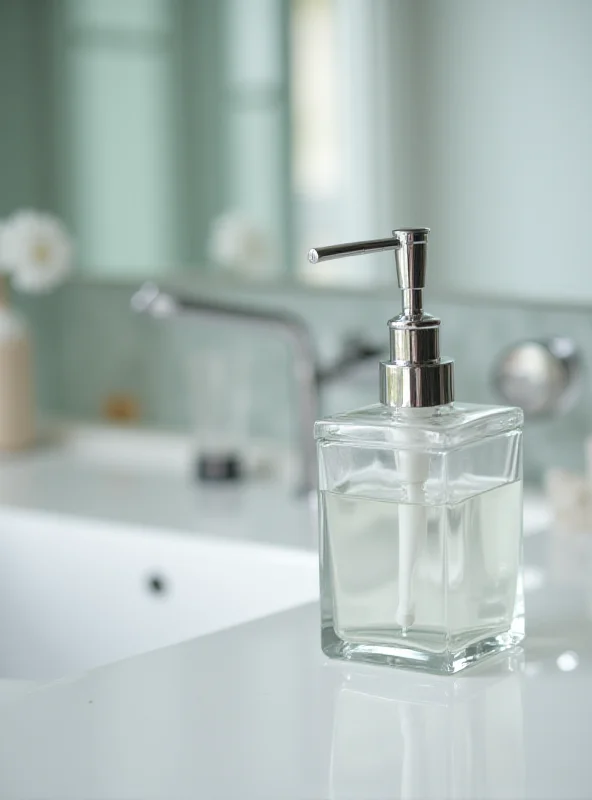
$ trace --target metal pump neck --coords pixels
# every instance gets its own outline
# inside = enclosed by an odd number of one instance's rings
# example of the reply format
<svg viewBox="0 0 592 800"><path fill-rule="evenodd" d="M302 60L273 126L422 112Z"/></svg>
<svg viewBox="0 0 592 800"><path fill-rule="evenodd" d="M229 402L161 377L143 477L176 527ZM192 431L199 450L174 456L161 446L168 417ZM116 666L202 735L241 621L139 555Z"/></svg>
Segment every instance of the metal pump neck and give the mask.
<svg viewBox="0 0 592 800"><path fill-rule="evenodd" d="M313 263L341 257L390 250L394 250L398 282L402 295L402 313L388 322L390 341L390 361L380 363L380 401L385 405L398 408L421 408L445 405L453 401L454 397L453 379L454 361L440 358L439 337L440 320L423 311L423 292L426 272L428 228L408 228L394 230L391 238L351 243L313 249L309 251L309 260Z"/></svg>

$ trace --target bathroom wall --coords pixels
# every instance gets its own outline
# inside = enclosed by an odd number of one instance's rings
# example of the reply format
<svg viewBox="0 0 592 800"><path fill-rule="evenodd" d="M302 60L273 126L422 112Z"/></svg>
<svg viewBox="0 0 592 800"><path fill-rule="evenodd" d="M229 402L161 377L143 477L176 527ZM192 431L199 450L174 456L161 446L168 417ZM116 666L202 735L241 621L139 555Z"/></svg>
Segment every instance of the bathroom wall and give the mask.
<svg viewBox="0 0 592 800"><path fill-rule="evenodd" d="M103 402L111 394L124 392L140 401L141 423L188 431L210 406L212 395L220 415L234 416L237 408L225 410L226 394L217 390L221 370L210 371L212 362L222 365L222 381L228 376L241 383L240 423L251 435L293 445L297 434L289 349L280 339L246 329L215 326L191 319L159 322L131 314L128 303L135 287L73 282L51 296L21 299L21 305L35 325L39 402L46 413L84 420L101 420ZM529 480L539 480L549 466L583 468L583 438L592 431L592 383L589 378L592 355L592 314L586 309L487 303L457 303L432 296L427 308L442 317L443 353L456 358L457 399L486 403L498 400L490 384L493 361L505 347L523 338L568 334L581 347L585 371L581 395L575 407L565 417L526 423L525 474ZM385 321L398 310L398 298L370 292L314 292L301 288L231 288L198 287L202 295L288 310L300 314L310 326L318 345L320 363L332 363L348 334L361 334L374 343L387 345ZM324 413L351 408L377 400L377 371L373 362L346 379L325 388L320 401Z"/></svg>
<svg viewBox="0 0 592 800"><path fill-rule="evenodd" d="M289 0L224 0L200 3L186 0L0 0L0 96L3 111L0 123L0 218L21 206L40 208L56 213L77 236L79 270L108 279L170 272L180 265L203 265L210 222L224 210L241 210L271 235L276 267L285 271L290 239L290 108L287 82L289 51L287 44Z"/></svg>
<svg viewBox="0 0 592 800"><path fill-rule="evenodd" d="M49 76L41 70L46 58L47 40L44 29L44 4L38 4L33 0L20 0L2 3L0 19L0 96L2 103L2 113L0 119L0 218L20 207L29 206L48 207L51 198L52 162L48 155L53 142L53 114L47 103L47 81Z"/></svg>
<svg viewBox="0 0 592 800"><path fill-rule="evenodd" d="M491 364L503 347L523 337L570 334L582 348L586 365L592 360L591 315L577 306L552 307L560 298L590 301L592 293L585 235L592 183L589 143L592 139L592 50L588 45L592 29L592 5L586 0L522 0L518 3L507 0L393 0L393 50L403 60L392 85L394 114L405 107L404 120L394 124L392 141L406 156L395 158L396 218L410 224L429 224L432 228L430 281L435 291L430 309L444 317L443 348L457 359L458 398L488 403L493 397L490 382ZM252 434L291 443L295 437L289 355L285 343L252 333L223 331L188 321L161 324L129 314L132 285L74 281L52 296L20 300L36 331L39 403L46 412L84 419L100 419L105 398L122 391L138 399L144 423L187 430L203 409L209 365L218 358L241 366L246 398L241 410ZM54 192L64 190L56 179L56 109L47 105L48 87L55 76L47 69L51 16L38 0L8 0L2 3L0 93L3 104L0 135L0 218L23 205L56 210ZM294 286L272 288L255 285L238 290L197 288L233 300L284 307L301 314L313 329L322 362L335 358L346 334L362 332L376 342L386 342L384 323L399 305L378 292L313 291ZM526 473L537 479L548 465L582 466L582 438L589 432L592 387L586 377L580 402L565 418L527 425ZM322 404L327 412L375 400L376 371L371 367L323 391ZM203 239L209 214L221 201L209 185L183 206L191 218L191 240ZM547 306L486 299L496 297L549 297ZM479 295L479 302L438 300L455 292ZM201 26L202 45L195 59L205 58L208 26ZM210 151L204 146L198 173L202 181ZM83 42L95 46L105 40L86 31ZM77 0L69 0L60 7L81 8ZM205 9L216 4L187 4L190 9ZM349 0L360 10L368 0ZM216 122L205 138L215 140ZM190 136L201 130L195 117ZM136 229L138 247L147 242ZM200 60L199 75L209 74ZM183 244L182 254L194 251Z"/></svg>
<svg viewBox="0 0 592 800"><path fill-rule="evenodd" d="M405 126L411 126L412 136L404 145L401 161L413 164L413 179L401 184L412 189L410 217L415 225L430 224L432 260L441 266L432 276L433 286L442 290L553 300L592 298L587 241L579 232L587 230L592 204L592 47L592 4L587 0L421 0L398 1L394 21L405 24L412 50L399 50L398 71L408 79L408 101L405 105ZM400 126L396 115L392 126L398 134Z"/></svg>
<svg viewBox="0 0 592 800"><path fill-rule="evenodd" d="M290 0L222 0L216 3L195 3L190 0L2 0L0 7L0 216L26 204L58 212L75 233L79 244L79 267L107 277L164 273L171 264L203 265L208 225L223 209L243 208L281 234L275 256L278 266L291 252L288 220L298 204L288 191L290 136L296 137L285 81ZM342 49L347 55L340 74L352 77L335 88L344 108L333 150L347 150L339 196L347 206L338 236L357 238L380 235L393 224L430 225L432 262L439 265L430 278L435 289L508 297L592 300L586 238L573 233L585 229L592 204L592 161L588 156L592 132L592 4L587 0L372 0L334 0ZM311 44L311 58L324 49L319 41ZM240 59L249 55L249 71ZM314 203L309 216L320 216ZM239 37L251 29L257 36Z"/></svg>

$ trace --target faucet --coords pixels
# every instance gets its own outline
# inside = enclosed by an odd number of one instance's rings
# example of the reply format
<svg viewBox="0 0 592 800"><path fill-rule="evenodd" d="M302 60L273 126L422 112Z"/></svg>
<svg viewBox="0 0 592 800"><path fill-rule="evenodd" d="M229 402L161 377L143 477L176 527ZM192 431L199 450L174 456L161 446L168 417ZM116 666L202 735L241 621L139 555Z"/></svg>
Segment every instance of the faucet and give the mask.
<svg viewBox="0 0 592 800"><path fill-rule="evenodd" d="M172 318L182 315L196 315L214 322L242 322L263 329L267 329L285 337L290 344L293 352L294 371L297 387L297 408L299 420L299 440L301 459L301 475L298 488L300 493L307 493L316 488L317 482L316 452L313 434L314 424L317 418L318 392L319 386L325 382L338 378L352 367L364 360L379 355L381 350L356 338L347 342L342 356L330 367L323 369L317 368L316 356L310 331L305 322L298 316L285 312L260 309L190 297L176 292L163 290L156 284L149 282L142 285L130 300L133 311L150 314L153 318Z"/></svg>
<svg viewBox="0 0 592 800"><path fill-rule="evenodd" d="M131 305L133 310L140 313L147 313L156 318L171 318L182 315L196 315L215 322L242 322L263 329L267 329L285 337L291 346L294 358L294 369L297 387L297 405L299 420L301 464L300 492L306 493L316 487L316 460L313 428L316 418L318 394L317 389L316 357L310 332L303 320L288 313L271 311L188 297L175 292L162 290L155 283L146 283L132 296Z"/></svg>

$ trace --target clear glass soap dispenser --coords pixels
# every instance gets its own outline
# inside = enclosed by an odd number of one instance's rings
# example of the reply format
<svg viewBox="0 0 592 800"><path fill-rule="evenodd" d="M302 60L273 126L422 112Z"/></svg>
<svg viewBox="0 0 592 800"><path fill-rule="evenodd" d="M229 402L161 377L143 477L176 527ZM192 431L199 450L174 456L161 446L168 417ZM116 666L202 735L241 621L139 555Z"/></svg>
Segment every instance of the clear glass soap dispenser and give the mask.
<svg viewBox="0 0 592 800"><path fill-rule="evenodd" d="M522 411L518 408L455 403L452 360L439 357L439 320L423 311L422 292L424 288L428 229L393 230L393 238L319 248L308 253L313 264L324 259L394 249L399 285L403 294L403 313L388 322L391 360L380 364L380 403L326 418L315 424L320 478L322 648L328 656L450 673L521 642L524 635L522 569Z"/></svg>

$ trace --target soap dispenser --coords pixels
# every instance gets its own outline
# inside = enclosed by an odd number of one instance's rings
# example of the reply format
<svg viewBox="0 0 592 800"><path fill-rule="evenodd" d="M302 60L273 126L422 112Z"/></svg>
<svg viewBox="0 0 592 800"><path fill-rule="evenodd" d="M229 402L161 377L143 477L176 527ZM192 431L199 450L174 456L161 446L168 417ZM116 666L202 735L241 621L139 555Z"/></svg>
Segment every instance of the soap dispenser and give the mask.
<svg viewBox="0 0 592 800"><path fill-rule="evenodd" d="M391 359L380 364L380 403L322 419L315 424L319 470L322 649L330 657L414 668L441 673L455 673L475 662L518 644L525 637L522 578L522 411L518 408L459 403L454 400L454 361L440 357L438 319L424 312L422 296L426 273L428 229L395 229L391 238L312 249L309 253L310 262L393 249L402 297L403 312L388 322Z"/></svg>

